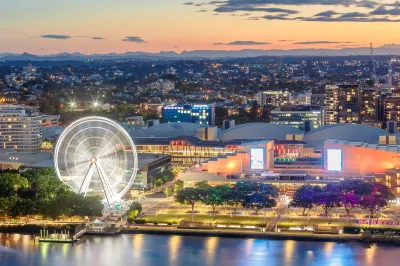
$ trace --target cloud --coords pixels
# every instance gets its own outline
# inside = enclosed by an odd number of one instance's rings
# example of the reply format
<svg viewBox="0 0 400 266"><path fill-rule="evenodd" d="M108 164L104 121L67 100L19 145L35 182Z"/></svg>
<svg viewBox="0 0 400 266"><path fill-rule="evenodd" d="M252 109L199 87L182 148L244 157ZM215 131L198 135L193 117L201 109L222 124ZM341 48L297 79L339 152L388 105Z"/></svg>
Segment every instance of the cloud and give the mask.
<svg viewBox="0 0 400 266"><path fill-rule="evenodd" d="M107 38L99 37L94 37L91 39L96 40L104 40Z"/></svg>
<svg viewBox="0 0 400 266"><path fill-rule="evenodd" d="M386 9L385 6L381 6L379 7L373 11L368 14L373 15L384 15L399 16L400 14L400 8L397 7L392 9Z"/></svg>
<svg viewBox="0 0 400 266"><path fill-rule="evenodd" d="M294 10L279 8L272 7L270 8L259 7L249 6L221 6L214 9L215 12L226 13L236 12L240 11L255 12L259 12L276 13L295 14L299 13L297 12L299 11Z"/></svg>
<svg viewBox="0 0 400 266"><path fill-rule="evenodd" d="M203 9L204 10L199 10L195 12L202 13L207 12L207 10Z"/></svg>
<svg viewBox="0 0 400 266"><path fill-rule="evenodd" d="M214 45L262 45L271 44L267 42L248 41L232 41L234 42L227 43L223 43L217 42L219 43L214 43Z"/></svg>
<svg viewBox="0 0 400 266"><path fill-rule="evenodd" d="M146 43L141 37L133 36L129 36L125 37L126 38L121 40L125 42L140 43Z"/></svg>
<svg viewBox="0 0 400 266"><path fill-rule="evenodd" d="M183 3L183 5L188 5L186 6L194 5L196 5L192 2L187 2Z"/></svg>
<svg viewBox="0 0 400 266"><path fill-rule="evenodd" d="M278 42L291 42L295 40L293 40L278 40Z"/></svg>
<svg viewBox="0 0 400 266"><path fill-rule="evenodd" d="M70 39L71 37L67 35L60 35L52 34L48 34L46 35L42 35L39 37L43 38L52 39L56 39L61 40Z"/></svg>
<svg viewBox="0 0 400 266"><path fill-rule="evenodd" d="M192 2L186 2L185 5L195 5L200 6L209 5L218 14L226 13L247 12L242 17L247 17L247 20L275 20L298 21L323 22L400 22L400 1L398 0L392 3L383 3L383 0L220 0L216 1L196 3L196 1ZM298 6L306 6L310 11L315 6L327 6L331 7L340 6L344 10L351 10L347 12L340 13L331 9L319 13L312 16L305 16L299 15L301 10L297 10ZM365 12L365 9L371 9L370 12ZM233 14L231 16L242 16ZM363 8L358 10L354 8ZM259 13L267 13L263 15Z"/></svg>
<svg viewBox="0 0 400 266"><path fill-rule="evenodd" d="M261 6L270 5L320 5L343 6L354 6L365 7L369 8L373 6L377 6L379 4L378 1L366 0L228 0L224 1L213 1L208 4L215 5L219 5L219 7L232 8L237 10L241 8L254 7L256 8Z"/></svg>
<svg viewBox="0 0 400 266"><path fill-rule="evenodd" d="M331 17L338 14L341 14L334 11L330 10L327 11L321 12L315 15L315 17Z"/></svg>
<svg viewBox="0 0 400 266"><path fill-rule="evenodd" d="M350 13L346 13L340 16L339 19L348 18L367 18L368 16L367 14L358 12L352 12Z"/></svg>
<svg viewBox="0 0 400 266"><path fill-rule="evenodd" d="M347 44L343 44L341 45L337 45L336 48L345 48L358 47L362 47L359 45L353 44L355 45Z"/></svg>
<svg viewBox="0 0 400 266"><path fill-rule="evenodd" d="M86 38L90 36L77 36L75 37L82 38Z"/></svg>
<svg viewBox="0 0 400 266"><path fill-rule="evenodd" d="M305 45L322 44L340 44L344 43L348 44L353 42L343 42L327 41L307 41L305 42L301 42L291 43L294 44L301 45Z"/></svg>

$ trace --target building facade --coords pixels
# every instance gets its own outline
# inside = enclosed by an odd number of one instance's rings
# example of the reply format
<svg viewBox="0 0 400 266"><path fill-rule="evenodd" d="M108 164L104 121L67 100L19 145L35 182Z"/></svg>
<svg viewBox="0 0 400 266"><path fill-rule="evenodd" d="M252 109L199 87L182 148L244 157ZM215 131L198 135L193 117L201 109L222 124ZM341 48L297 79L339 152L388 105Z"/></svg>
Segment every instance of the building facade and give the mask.
<svg viewBox="0 0 400 266"><path fill-rule="evenodd" d="M39 114L23 106L11 105L0 106L0 148L10 150L21 153L36 153L40 152L41 142L41 118Z"/></svg>
<svg viewBox="0 0 400 266"><path fill-rule="evenodd" d="M162 119L163 123L181 122L202 124L203 125L215 126L215 105L196 105L186 104L184 105L178 105L166 106L162 108Z"/></svg>
<svg viewBox="0 0 400 266"><path fill-rule="evenodd" d="M313 128L318 128L324 125L325 112L323 108L319 107L303 106L301 107L297 107L289 109L290 108L281 109L277 109L271 112L271 123L275 124L279 124L292 126L300 129L304 129L304 121L312 121Z"/></svg>
<svg viewBox="0 0 400 266"><path fill-rule="evenodd" d="M291 93L287 91L265 91L257 94L257 101L260 106L270 105L278 107L286 106L290 104L291 102Z"/></svg>

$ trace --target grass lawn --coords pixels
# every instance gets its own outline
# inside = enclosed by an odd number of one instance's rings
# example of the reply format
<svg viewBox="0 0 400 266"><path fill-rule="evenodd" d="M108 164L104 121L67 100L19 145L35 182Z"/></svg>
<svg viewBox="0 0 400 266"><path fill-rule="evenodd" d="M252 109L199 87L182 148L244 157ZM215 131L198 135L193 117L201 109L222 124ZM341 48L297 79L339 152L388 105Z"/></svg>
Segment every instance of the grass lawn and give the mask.
<svg viewBox="0 0 400 266"><path fill-rule="evenodd" d="M356 225L355 221L350 220L347 224L345 219L325 218L318 218L310 217L308 224L309 225L315 225L313 224L324 226L341 226L339 227L346 225ZM307 225L307 217L285 217L279 222L278 227L279 225L288 226L296 226Z"/></svg>
<svg viewBox="0 0 400 266"><path fill-rule="evenodd" d="M210 216L207 214L194 214L194 221L201 222L209 223L211 220L211 223L226 224L236 224L251 225L264 224L264 215L256 216L235 216L231 218L229 215L214 215ZM192 214L160 214L156 216L154 215L145 216L144 218L147 222L170 223L177 223L182 220L192 220ZM271 217L267 217L266 220L267 224L271 219Z"/></svg>

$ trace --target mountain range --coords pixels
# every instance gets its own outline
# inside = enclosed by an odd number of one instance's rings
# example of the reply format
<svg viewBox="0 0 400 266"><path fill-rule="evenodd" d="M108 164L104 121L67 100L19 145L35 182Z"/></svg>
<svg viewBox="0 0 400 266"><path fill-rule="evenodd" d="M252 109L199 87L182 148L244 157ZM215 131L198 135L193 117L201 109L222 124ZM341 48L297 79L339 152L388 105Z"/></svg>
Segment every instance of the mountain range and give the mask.
<svg viewBox="0 0 400 266"><path fill-rule="evenodd" d="M269 50L255 49L231 50L202 50L184 51L180 53L177 53L173 51L164 51L156 53L142 52L139 51L135 52L100 54L64 53L44 55L37 55L26 53L21 54L5 53L0 53L0 61L79 61L88 60L121 59L139 59L146 60L169 59L190 59L213 58L239 58L265 56L345 56L366 55L370 54L370 47L358 47L356 48L326 49L293 49L287 50L273 49ZM374 49L374 55L400 55L400 45L393 44L391 45L385 45Z"/></svg>

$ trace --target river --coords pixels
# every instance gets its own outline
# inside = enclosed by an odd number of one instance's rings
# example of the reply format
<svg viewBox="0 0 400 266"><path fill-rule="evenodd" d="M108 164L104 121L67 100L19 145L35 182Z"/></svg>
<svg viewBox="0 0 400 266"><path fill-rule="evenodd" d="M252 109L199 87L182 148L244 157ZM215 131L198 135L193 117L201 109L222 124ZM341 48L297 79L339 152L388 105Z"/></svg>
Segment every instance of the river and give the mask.
<svg viewBox="0 0 400 266"><path fill-rule="evenodd" d="M0 234L0 266L84 266L115 266L128 265L149 266L176 265L183 266L208 265L229 266L244 265L248 266L295 265L305 266L314 265L345 265L351 266L360 265L364 266L375 265L389 266L394 265L400 265L400 247L380 245L374 245L370 246L358 243L349 243L286 241L208 237L143 235L120 235L112 237L86 237L79 243L74 245L66 244L54 244L34 242L32 236L17 234Z"/></svg>

